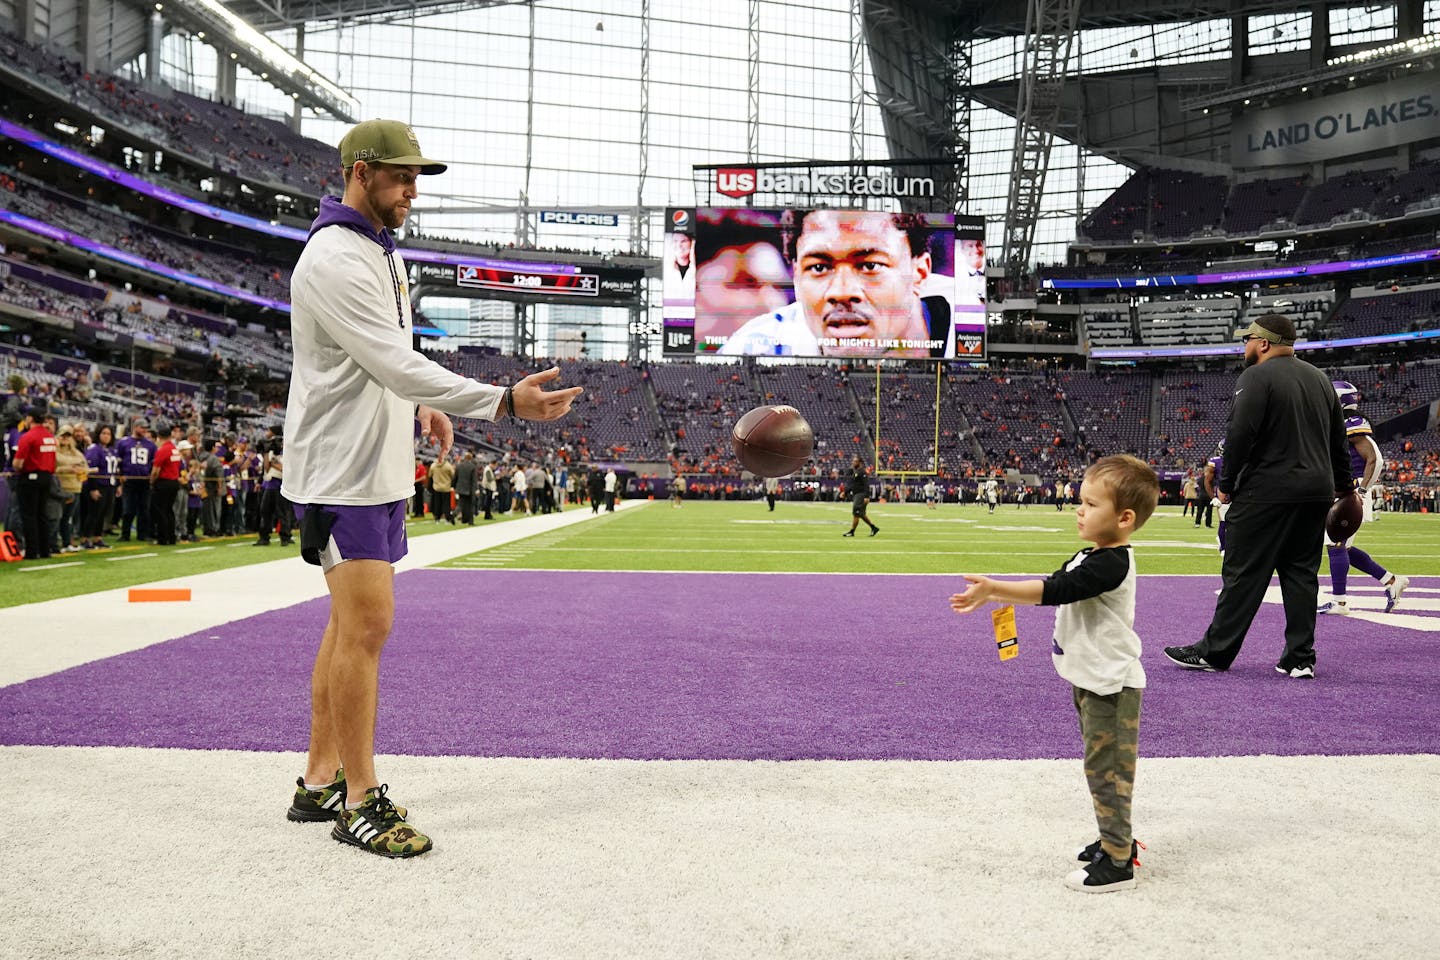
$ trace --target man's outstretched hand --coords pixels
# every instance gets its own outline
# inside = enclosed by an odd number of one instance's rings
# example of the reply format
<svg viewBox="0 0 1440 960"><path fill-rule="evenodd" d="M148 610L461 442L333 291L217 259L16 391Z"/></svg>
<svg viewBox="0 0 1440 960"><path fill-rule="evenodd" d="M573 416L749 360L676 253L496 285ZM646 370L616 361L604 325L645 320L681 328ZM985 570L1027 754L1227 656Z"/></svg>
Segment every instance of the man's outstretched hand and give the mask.
<svg viewBox="0 0 1440 960"><path fill-rule="evenodd" d="M513 387L513 398L515 417L526 420L545 421L557 419L568 413L575 398L584 391L580 386L551 391L544 390L543 385L560 377L560 368L556 366L526 377Z"/></svg>

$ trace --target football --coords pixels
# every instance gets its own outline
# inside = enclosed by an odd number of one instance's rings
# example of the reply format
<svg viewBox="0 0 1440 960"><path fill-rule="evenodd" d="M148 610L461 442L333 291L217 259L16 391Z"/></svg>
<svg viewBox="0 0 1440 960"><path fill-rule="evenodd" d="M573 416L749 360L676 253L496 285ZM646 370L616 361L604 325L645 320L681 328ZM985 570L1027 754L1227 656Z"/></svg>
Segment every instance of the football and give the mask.
<svg viewBox="0 0 1440 960"><path fill-rule="evenodd" d="M749 472L765 478L783 477L796 471L811 457L814 447L814 435L811 426L795 408L787 405L767 405L750 410L737 421L731 434L735 456Z"/></svg>
<svg viewBox="0 0 1440 960"><path fill-rule="evenodd" d="M1326 522L1326 533L1331 542L1338 544L1354 536L1363 519L1363 502L1358 492L1337 499L1328 512Z"/></svg>

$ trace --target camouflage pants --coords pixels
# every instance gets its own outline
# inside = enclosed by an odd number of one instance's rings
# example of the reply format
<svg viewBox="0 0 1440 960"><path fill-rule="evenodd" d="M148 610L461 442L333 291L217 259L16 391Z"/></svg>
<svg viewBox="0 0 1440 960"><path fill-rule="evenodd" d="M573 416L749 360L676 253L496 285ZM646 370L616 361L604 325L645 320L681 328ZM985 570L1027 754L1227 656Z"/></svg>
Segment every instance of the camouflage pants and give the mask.
<svg viewBox="0 0 1440 960"><path fill-rule="evenodd" d="M1103 851L1115 861L1129 861L1132 845L1131 808L1138 753L1138 735L1143 689L1125 687L1114 695L1102 696L1075 686L1073 692L1084 745L1084 771L1093 803Z"/></svg>

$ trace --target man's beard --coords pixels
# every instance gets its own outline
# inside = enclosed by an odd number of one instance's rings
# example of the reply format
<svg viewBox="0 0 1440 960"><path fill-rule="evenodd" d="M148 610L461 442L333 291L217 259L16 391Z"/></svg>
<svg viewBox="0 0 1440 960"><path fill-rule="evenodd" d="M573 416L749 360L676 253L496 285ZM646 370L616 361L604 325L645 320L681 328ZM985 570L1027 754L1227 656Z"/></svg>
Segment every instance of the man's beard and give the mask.
<svg viewBox="0 0 1440 960"><path fill-rule="evenodd" d="M1244 357L1243 368L1248 368L1254 365L1258 362L1258 354L1247 352Z"/></svg>
<svg viewBox="0 0 1440 960"><path fill-rule="evenodd" d="M378 201L378 190L372 190L367 185L367 195L372 209L386 227L393 230L399 228L404 224L408 214L408 207L404 201L398 201L387 208L381 207Z"/></svg>

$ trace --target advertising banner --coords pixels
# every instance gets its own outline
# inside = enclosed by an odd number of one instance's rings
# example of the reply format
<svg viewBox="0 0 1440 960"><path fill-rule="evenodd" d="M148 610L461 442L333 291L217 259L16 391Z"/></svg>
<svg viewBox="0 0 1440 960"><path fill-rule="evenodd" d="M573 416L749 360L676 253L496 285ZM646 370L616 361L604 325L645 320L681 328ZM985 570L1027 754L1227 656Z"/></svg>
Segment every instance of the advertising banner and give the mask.
<svg viewBox="0 0 1440 960"><path fill-rule="evenodd" d="M1240 114L1232 124L1231 162L1235 167L1246 168L1305 163L1355 155L1432 137L1440 124L1440 99L1434 74L1429 72L1379 85L1347 91L1336 95Z"/></svg>

